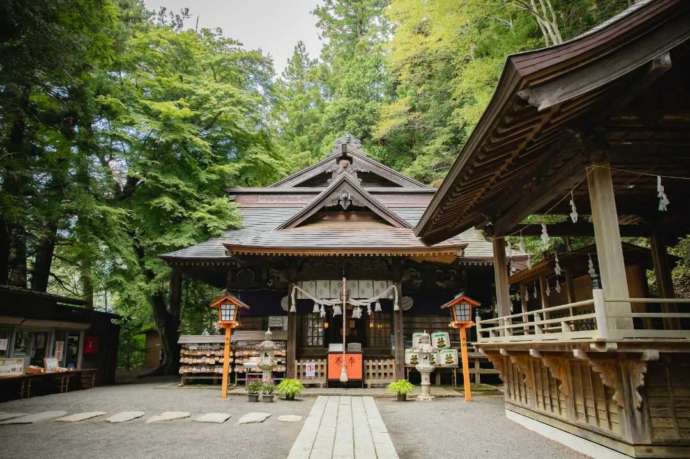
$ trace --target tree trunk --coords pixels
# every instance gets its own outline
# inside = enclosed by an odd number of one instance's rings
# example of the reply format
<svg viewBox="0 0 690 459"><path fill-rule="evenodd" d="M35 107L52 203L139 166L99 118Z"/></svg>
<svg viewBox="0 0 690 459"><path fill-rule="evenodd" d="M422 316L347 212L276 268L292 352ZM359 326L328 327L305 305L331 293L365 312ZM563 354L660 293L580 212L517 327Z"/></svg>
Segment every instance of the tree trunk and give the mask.
<svg viewBox="0 0 690 459"><path fill-rule="evenodd" d="M26 231L24 227L20 226L15 226L11 232L11 241L9 263L10 274L8 283L10 285L25 288L27 287L27 274Z"/></svg>
<svg viewBox="0 0 690 459"><path fill-rule="evenodd" d="M31 279L31 289L34 290L44 292L47 290L54 251L56 234L57 229L55 225L51 224L39 242L36 251Z"/></svg>
<svg viewBox="0 0 690 459"><path fill-rule="evenodd" d="M177 342L179 338L179 334L178 329L180 324L179 311L177 315L171 314L166 306L165 295L161 290L153 294L151 298L151 303L153 307L154 319L160 336L163 353L163 358L159 367L150 374L155 375L173 375L178 373L179 367L179 347Z"/></svg>
<svg viewBox="0 0 690 459"><path fill-rule="evenodd" d="M0 285L5 285L8 283L9 275L9 266L10 244L10 235L8 226L4 219L0 218Z"/></svg>
<svg viewBox="0 0 690 459"><path fill-rule="evenodd" d="M92 277L91 271L92 267L92 263L89 254L83 254L79 263L80 271L80 280L82 292L82 298L86 303L86 307L89 309L93 309L93 301L94 295Z"/></svg>

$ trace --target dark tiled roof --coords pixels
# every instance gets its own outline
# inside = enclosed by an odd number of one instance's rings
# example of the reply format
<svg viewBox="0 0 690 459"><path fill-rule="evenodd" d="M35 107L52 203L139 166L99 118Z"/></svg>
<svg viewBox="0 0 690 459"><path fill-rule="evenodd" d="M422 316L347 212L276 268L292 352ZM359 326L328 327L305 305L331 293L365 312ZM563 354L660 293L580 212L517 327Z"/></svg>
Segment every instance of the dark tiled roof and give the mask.
<svg viewBox="0 0 690 459"><path fill-rule="evenodd" d="M414 234L411 229L402 228L368 229L364 235L349 229L311 229L307 227L276 231L277 227L301 210L301 207L280 207L276 208L256 207L239 208L245 226L241 229L226 231L219 237L176 251L163 255L165 259L222 259L228 257L224 244L262 245L273 246L280 241L289 242L293 245L301 242L308 243L310 247L324 247L328 244L343 244L332 246L357 245L364 247L373 247L372 243L381 247L426 247ZM471 229L439 245L465 245L463 258L488 259L492 257L492 246L478 230ZM403 208L389 208L408 222L413 227L422 215L424 208Z"/></svg>
<svg viewBox="0 0 690 459"><path fill-rule="evenodd" d="M445 254L462 252L465 260L483 262L492 258L492 245L477 231L472 229L429 248L415 235L412 228L417 224L430 200L433 190L367 157L361 149L361 145L348 136L339 143L348 143L345 147L339 144L332 154L322 161L266 188L229 190L243 218L243 228L226 231L221 236L162 256L169 261L198 260L220 262L230 259L226 247L233 253L253 253L250 249L260 250L265 248L285 251L301 249L311 254L315 250L325 254L329 248L333 253L380 254L388 253L403 254L439 252ZM381 224L305 224L312 214L324 206L325 199L329 198L344 185L353 199L357 198L358 206L368 207L371 212L391 225ZM364 185L356 178L352 178L349 171L372 173L398 185L385 187ZM307 187L301 185L316 174L333 174L330 185ZM335 159L344 155L353 160L347 171L334 169L337 165Z"/></svg>

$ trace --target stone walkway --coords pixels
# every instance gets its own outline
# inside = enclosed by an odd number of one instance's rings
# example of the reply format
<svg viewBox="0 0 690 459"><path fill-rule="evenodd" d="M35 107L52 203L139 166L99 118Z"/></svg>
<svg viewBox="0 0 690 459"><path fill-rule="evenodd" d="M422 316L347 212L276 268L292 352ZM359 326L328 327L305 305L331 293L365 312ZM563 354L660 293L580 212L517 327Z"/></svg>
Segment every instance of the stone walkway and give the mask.
<svg viewBox="0 0 690 459"><path fill-rule="evenodd" d="M397 459L398 456L374 400L371 396L360 397L344 396L319 396L313 406L289 454L288 459L328 458L341 459L349 458L366 459Z"/></svg>

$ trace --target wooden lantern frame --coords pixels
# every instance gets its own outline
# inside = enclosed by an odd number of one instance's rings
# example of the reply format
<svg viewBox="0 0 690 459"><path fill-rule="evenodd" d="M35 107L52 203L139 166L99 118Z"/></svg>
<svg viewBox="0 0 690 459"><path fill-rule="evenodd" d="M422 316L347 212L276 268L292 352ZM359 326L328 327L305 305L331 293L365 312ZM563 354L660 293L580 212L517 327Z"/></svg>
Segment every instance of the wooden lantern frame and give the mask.
<svg viewBox="0 0 690 459"><path fill-rule="evenodd" d="M470 377L469 376L469 364L467 344L467 334L466 330L474 326L474 321L471 320L473 309L480 306L480 303L464 294L460 294L450 301L442 305L440 309L450 309L451 313L451 321L449 326L459 330L460 340L460 349L461 353L464 393L464 397L465 401L472 401ZM469 314L470 320L457 320L455 306L464 303L469 304Z"/></svg>
<svg viewBox="0 0 690 459"><path fill-rule="evenodd" d="M239 318L241 309L250 309L250 307L232 294L226 292L225 294L211 302L210 307L218 309L218 322L221 327L225 329L223 370L221 392L221 399L227 399L229 371L229 360L231 345L232 329L239 327ZM222 305L230 303L235 306L235 313L232 320L223 320L222 313Z"/></svg>

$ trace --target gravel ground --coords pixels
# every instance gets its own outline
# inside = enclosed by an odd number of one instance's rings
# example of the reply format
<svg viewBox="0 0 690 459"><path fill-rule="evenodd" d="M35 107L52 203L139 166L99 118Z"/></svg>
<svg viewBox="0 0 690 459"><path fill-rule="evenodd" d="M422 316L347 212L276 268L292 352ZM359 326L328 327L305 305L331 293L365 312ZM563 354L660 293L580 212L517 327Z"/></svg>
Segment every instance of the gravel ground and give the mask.
<svg viewBox="0 0 690 459"><path fill-rule="evenodd" d="M582 458L586 457L520 426L504 417L503 396L476 396L471 403L466 403L460 398L449 398L439 399L429 402L406 402L402 403L386 399L377 399L377 404L398 453L401 459L432 458L479 458L483 459L498 458L527 458L532 459L549 458Z"/></svg>
<svg viewBox="0 0 690 459"><path fill-rule="evenodd" d="M245 396L233 395L226 401L220 400L218 386L177 387L174 383L158 382L112 386L0 403L0 411L32 413L53 410L63 410L71 414L84 411L107 411L106 416L77 423L47 421L31 425L0 425L0 458L65 458L82 457L95 458L184 457L207 458L285 458L304 423L279 423L277 416L283 414L308 415L315 398L309 397L297 402L248 403ZM478 396L468 405L460 398L443 398L428 402L399 403L389 398L376 398L377 404L401 459L428 458L580 458L585 457L519 426L505 418L501 396ZM146 418L164 411L189 411L193 416L209 412L227 412L233 416L225 424L201 424L187 419L155 424L145 424ZM105 422L104 418L121 411L146 411L145 417L127 423L113 424ZM274 415L262 424L236 425L237 419L251 411L266 411Z"/></svg>
<svg viewBox="0 0 690 459"><path fill-rule="evenodd" d="M48 421L30 425L0 425L0 457L5 458L126 458L153 457L175 458L179 457L210 458L216 457L235 458L275 458L286 457L303 424L280 422L275 418L282 414L307 415L313 403L313 397L297 402L277 401L273 403L248 403L245 396L233 396L221 401L219 387L179 388L172 384L149 383L105 387L0 403L0 411L32 413L51 410L64 410L69 414L85 411L106 411L109 415L77 423L67 423ZM146 418L164 411L189 411L193 416L209 412L229 412L232 416L225 424L202 424L187 419L155 424L145 424ZM120 411L146 411L145 417L127 423L113 424L105 422L105 418ZM274 414L262 424L235 425L242 415L252 411L270 412Z"/></svg>

